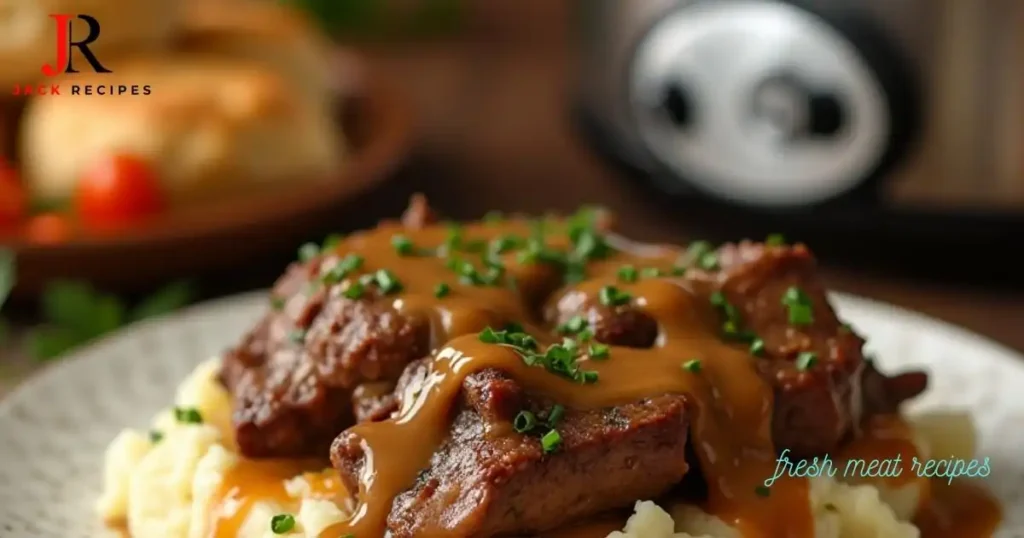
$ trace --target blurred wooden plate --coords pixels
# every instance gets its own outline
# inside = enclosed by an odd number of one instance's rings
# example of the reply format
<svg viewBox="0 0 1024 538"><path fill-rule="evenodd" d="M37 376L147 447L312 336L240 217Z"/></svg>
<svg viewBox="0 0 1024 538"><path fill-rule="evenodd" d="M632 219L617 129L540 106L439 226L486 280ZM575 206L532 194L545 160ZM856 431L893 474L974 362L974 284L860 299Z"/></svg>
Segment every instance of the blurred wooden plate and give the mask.
<svg viewBox="0 0 1024 538"><path fill-rule="evenodd" d="M109 290L135 290L169 280L200 275L204 273L241 265L257 256L285 248L316 230L325 228L345 201L379 184L394 172L408 153L411 141L412 115L407 101L363 61L346 55L339 60L338 95L342 101L338 121L348 145L349 157L335 176L321 180L296 179L295 188L273 189L267 192L190 207L179 208L116 235L80 237L59 245L38 245L15 239L3 245L16 253L18 278L14 294L17 298L34 295L48 282L62 278L84 279Z"/></svg>

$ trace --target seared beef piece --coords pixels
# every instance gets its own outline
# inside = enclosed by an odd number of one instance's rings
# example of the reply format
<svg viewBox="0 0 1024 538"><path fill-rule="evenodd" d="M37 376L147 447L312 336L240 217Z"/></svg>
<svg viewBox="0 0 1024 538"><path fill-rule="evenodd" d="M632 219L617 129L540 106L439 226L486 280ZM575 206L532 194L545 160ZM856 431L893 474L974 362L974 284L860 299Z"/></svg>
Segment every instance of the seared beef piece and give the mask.
<svg viewBox="0 0 1024 538"><path fill-rule="evenodd" d="M602 305L583 294L571 291L560 297L557 301L546 313L547 321L556 327L562 326L578 315L587 321L587 328L592 331L596 340L605 344L637 348L649 348L653 346L659 331L658 323L647 314L630 305L611 307Z"/></svg>
<svg viewBox="0 0 1024 538"><path fill-rule="evenodd" d="M338 433L353 422L352 393L357 386L368 381L395 381L410 361L425 356L429 351L429 326L401 315L384 302L375 301L371 293L359 300L344 299L337 289L310 291L310 286L317 277L318 259L304 265L294 264L275 287L272 295L285 303L281 309L270 311L244 339L240 345L225 356L219 378L232 395L235 408L233 418L239 449L248 457L296 457L321 456Z"/></svg>
<svg viewBox="0 0 1024 538"><path fill-rule="evenodd" d="M841 323L828 301L825 288L818 277L814 258L804 246L766 246L758 243L745 242L723 246L718 251L718 271L690 270L686 277L697 292L708 295L719 290L740 314L742 329L764 342L764 358L757 363L764 378L775 387L773 438L779 450L789 448L798 456L816 455L834 449L853 433L868 413L891 412L903 401L922 392L927 381L923 373L910 373L889 380L867 365L862 354L863 340L852 330ZM806 324L791 322L789 308L782 301L791 288L798 289L809 305L812 319ZM805 352L815 354L817 364L803 372L797 365L799 355Z"/></svg>
<svg viewBox="0 0 1024 538"><path fill-rule="evenodd" d="M394 394L394 384L390 382L370 382L359 385L352 394L352 405L356 422L367 422L378 421L386 419L399 407Z"/></svg>
<svg viewBox="0 0 1024 538"><path fill-rule="evenodd" d="M665 395L614 408L584 412L568 410L557 426L563 442L555 452L545 455L537 436L516 433L510 423L521 409L529 409L542 418L553 405L528 394L513 380L496 370L486 370L466 377L461 400L447 439L409 489L394 499L388 520L388 529L395 538L426 536L436 529L467 537L527 535L550 530L572 520L590 517L597 513L661 495L680 481L688 469L685 458L688 421L684 396ZM345 431L333 444L332 459L349 491L356 491L364 460L357 435ZM423 362L409 368L425 372Z"/></svg>

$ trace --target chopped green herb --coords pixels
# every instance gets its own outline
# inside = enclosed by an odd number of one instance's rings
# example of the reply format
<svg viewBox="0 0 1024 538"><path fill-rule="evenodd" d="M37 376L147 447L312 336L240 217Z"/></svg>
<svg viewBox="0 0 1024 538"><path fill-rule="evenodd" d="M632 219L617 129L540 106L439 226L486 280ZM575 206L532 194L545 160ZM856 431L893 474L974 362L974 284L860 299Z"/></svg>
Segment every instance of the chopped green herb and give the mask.
<svg viewBox="0 0 1024 538"><path fill-rule="evenodd" d="M391 238L391 245L400 256L407 256L413 254L415 250L415 247L412 241L405 235L393 235Z"/></svg>
<svg viewBox="0 0 1024 538"><path fill-rule="evenodd" d="M295 329L290 332L288 336L292 342L300 344L304 342L306 335L306 331L299 329Z"/></svg>
<svg viewBox="0 0 1024 538"><path fill-rule="evenodd" d="M599 299L601 303L606 306L618 306L626 304L630 302L632 298L629 294L620 290L613 286L604 286L599 292Z"/></svg>
<svg viewBox="0 0 1024 538"><path fill-rule="evenodd" d="M723 292L719 291L716 291L711 294L710 298L710 302L715 306L722 307L728 304L727 300Z"/></svg>
<svg viewBox="0 0 1024 538"><path fill-rule="evenodd" d="M298 250L298 257L300 261L307 262L318 256L321 250L317 244L309 242L302 245Z"/></svg>
<svg viewBox="0 0 1024 538"><path fill-rule="evenodd" d="M595 371L583 371L579 377L578 376L578 381L583 384L592 384L598 382L599 378L599 373Z"/></svg>
<svg viewBox="0 0 1024 538"><path fill-rule="evenodd" d="M582 342L586 342L590 340L594 337L593 331L589 329L584 329L576 333L576 337L578 341Z"/></svg>
<svg viewBox="0 0 1024 538"><path fill-rule="evenodd" d="M811 299L798 287L792 286L786 290L780 302L788 308L789 323L793 325L809 325L813 323L813 311Z"/></svg>
<svg viewBox="0 0 1024 538"><path fill-rule="evenodd" d="M481 275L479 275L479 280L481 284L491 286L496 286L501 282L501 278L504 274L504 269L500 267L490 267Z"/></svg>
<svg viewBox="0 0 1024 538"><path fill-rule="evenodd" d="M689 267L699 263L705 256L714 252L714 247L709 241L698 240L690 243L686 250L683 258L685 263L681 264L685 267Z"/></svg>
<svg viewBox="0 0 1024 538"><path fill-rule="evenodd" d="M640 274L645 278L656 278L664 276L664 272L658 268L654 267L648 267L641 270Z"/></svg>
<svg viewBox="0 0 1024 538"><path fill-rule="evenodd" d="M618 279L624 282L632 283L637 281L638 275L638 271L634 266L630 265L624 265L618 269L617 273Z"/></svg>
<svg viewBox="0 0 1024 538"><path fill-rule="evenodd" d="M289 514L279 514L272 517L270 525L271 529L274 534L284 534L293 530L295 526L295 518Z"/></svg>
<svg viewBox="0 0 1024 538"><path fill-rule="evenodd" d="M498 211L490 211L484 215L483 220L485 223L492 224L500 223L505 219L502 213Z"/></svg>
<svg viewBox="0 0 1024 538"><path fill-rule="evenodd" d="M560 334L577 334L587 328L588 324L587 319L580 315L575 315L564 323L560 324L556 327L556 331Z"/></svg>
<svg viewBox="0 0 1024 538"><path fill-rule="evenodd" d="M488 248L490 252L496 255L503 254L518 247L525 243L519 238L512 235L502 235L493 239L490 243Z"/></svg>
<svg viewBox="0 0 1024 538"><path fill-rule="evenodd" d="M781 246L785 245L785 238L782 234L775 233L768 235L764 243L769 246Z"/></svg>
<svg viewBox="0 0 1024 538"><path fill-rule="evenodd" d="M390 270L384 269L380 269L375 274L375 281L381 292L386 295L400 292L403 288L402 284Z"/></svg>
<svg viewBox="0 0 1024 538"><path fill-rule="evenodd" d="M503 331L496 331L490 327L486 327L479 333L478 337L480 341L485 343L494 344L502 343L502 337L498 335L505 332Z"/></svg>
<svg viewBox="0 0 1024 538"><path fill-rule="evenodd" d="M536 427L537 423L536 417L531 411L523 410L516 416L513 422L513 427L516 432L521 433L527 433L531 431Z"/></svg>
<svg viewBox="0 0 1024 538"><path fill-rule="evenodd" d="M588 351L589 357L593 360L603 360L609 358L610 349L608 345L600 343L594 343L590 344Z"/></svg>
<svg viewBox="0 0 1024 538"><path fill-rule="evenodd" d="M324 240L322 244L322 251L332 250L338 246L344 238L343 234L329 234Z"/></svg>
<svg viewBox="0 0 1024 538"><path fill-rule="evenodd" d="M674 276L684 276L686 272L686 267L676 266L671 271L671 275Z"/></svg>
<svg viewBox="0 0 1024 538"><path fill-rule="evenodd" d="M763 356L765 352L765 346L764 341L760 338L755 338L750 345L750 353L756 356Z"/></svg>
<svg viewBox="0 0 1024 538"><path fill-rule="evenodd" d="M547 425L553 429L561 420L564 415L565 409L562 405L555 404L552 408L548 415L547 420Z"/></svg>
<svg viewBox="0 0 1024 538"><path fill-rule="evenodd" d="M805 351L798 354L796 361L796 366L799 371L806 371L812 368L818 363L817 353Z"/></svg>
<svg viewBox="0 0 1024 538"><path fill-rule="evenodd" d="M362 256L355 254L348 254L336 263L333 270L335 269L340 272L341 276L339 279L343 278L353 271L360 269L362 267L364 260Z"/></svg>
<svg viewBox="0 0 1024 538"><path fill-rule="evenodd" d="M347 299L356 300L362 297L365 292L365 286L362 282L358 281L353 281L342 291L342 295Z"/></svg>
<svg viewBox="0 0 1024 538"><path fill-rule="evenodd" d="M698 259L697 264L702 270L711 271L718 269L719 265L717 253L713 252L707 252Z"/></svg>
<svg viewBox="0 0 1024 538"><path fill-rule="evenodd" d="M434 290L434 296L437 298L442 298L446 296L450 293L450 286L446 283L442 282L435 285Z"/></svg>
<svg viewBox="0 0 1024 538"><path fill-rule="evenodd" d="M687 361L683 363L682 368L692 373L699 373L702 369L702 364L700 360L696 359L692 359Z"/></svg>
<svg viewBox="0 0 1024 538"><path fill-rule="evenodd" d="M755 489L755 494L761 497L766 497L770 496L770 489L765 486L757 486Z"/></svg>
<svg viewBox="0 0 1024 538"><path fill-rule="evenodd" d="M277 296L272 296L270 299L270 305L272 310L280 310L284 307L285 303L285 299Z"/></svg>
<svg viewBox="0 0 1024 538"><path fill-rule="evenodd" d="M174 407L174 414L175 418L178 422L190 424L201 424L203 420L201 413L196 408L188 407Z"/></svg>
<svg viewBox="0 0 1024 538"><path fill-rule="evenodd" d="M156 443L160 442L163 438L163 433L157 430L151 430L149 433L149 438L152 443Z"/></svg>
<svg viewBox="0 0 1024 538"><path fill-rule="evenodd" d="M544 435L541 439L542 450L546 455L558 449L562 442L561 436L557 430L552 429Z"/></svg>

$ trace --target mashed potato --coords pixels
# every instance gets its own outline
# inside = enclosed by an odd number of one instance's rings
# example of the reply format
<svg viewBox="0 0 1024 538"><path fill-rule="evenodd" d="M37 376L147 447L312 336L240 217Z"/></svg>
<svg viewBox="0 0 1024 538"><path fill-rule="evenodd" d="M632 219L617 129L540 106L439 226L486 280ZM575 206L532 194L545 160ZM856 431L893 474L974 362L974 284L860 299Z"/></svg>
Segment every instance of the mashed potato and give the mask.
<svg viewBox="0 0 1024 538"><path fill-rule="evenodd" d="M104 490L97 504L98 513L109 523L126 527L132 538L204 538L210 535L214 497L218 492L226 475L240 460L234 449L230 425L230 397L214 379L220 362L211 359L199 366L178 390L173 408L162 411L154 418L151 432L126 430L117 436L106 451L104 466ZM333 502L316 497L303 474L284 481L283 488L288 494L287 503L269 499L253 503L238 533L245 537L277 537L271 528L271 520L278 515L292 516L295 524L286 535L290 538L315 537L324 529L346 518L346 513Z"/></svg>
<svg viewBox="0 0 1024 538"><path fill-rule="evenodd" d="M174 407L158 414L149 433L126 429L111 442L105 456L103 493L97 504L98 513L110 523L125 525L133 538L204 538L211 535L215 515L212 511L226 475L239 463L230 428L231 398L215 379L219 363L215 358L199 366L177 391ZM830 478L815 478L810 480L810 499L816 538L917 538L920 532L909 522L927 494L927 481L912 481L894 489L881 482L840 483ZM347 518L346 510L317 494L308 474L301 474L282 480L283 497L261 499L250 504L238 532L240 537L268 538L282 535L272 531L271 521L277 516L287 517L292 528L285 534L288 538L316 537L325 529ZM693 506L679 504L662 507L649 500L639 500L623 530L611 533L608 538L741 538L738 532L722 521ZM975 434L969 416L944 414L921 417L912 421L921 456L972 458Z"/></svg>

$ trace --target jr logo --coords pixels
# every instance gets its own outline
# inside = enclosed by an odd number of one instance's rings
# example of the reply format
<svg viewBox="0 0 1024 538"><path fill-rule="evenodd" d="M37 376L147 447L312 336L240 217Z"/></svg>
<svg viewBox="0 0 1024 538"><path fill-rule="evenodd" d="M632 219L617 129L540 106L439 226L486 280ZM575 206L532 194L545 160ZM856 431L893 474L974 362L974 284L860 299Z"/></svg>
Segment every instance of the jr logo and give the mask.
<svg viewBox="0 0 1024 538"><path fill-rule="evenodd" d="M93 16L78 14L77 18L85 22L88 26L88 34L82 39L75 41L72 32L72 22L76 15L68 14L51 14L50 17L56 22L56 62L52 64L44 64L41 69L43 74L48 77L52 77L66 73L78 73L72 63L71 49L76 46L96 73L108 73L112 72L101 64L93 52L89 49L89 45L98 39L100 32L100 24Z"/></svg>

